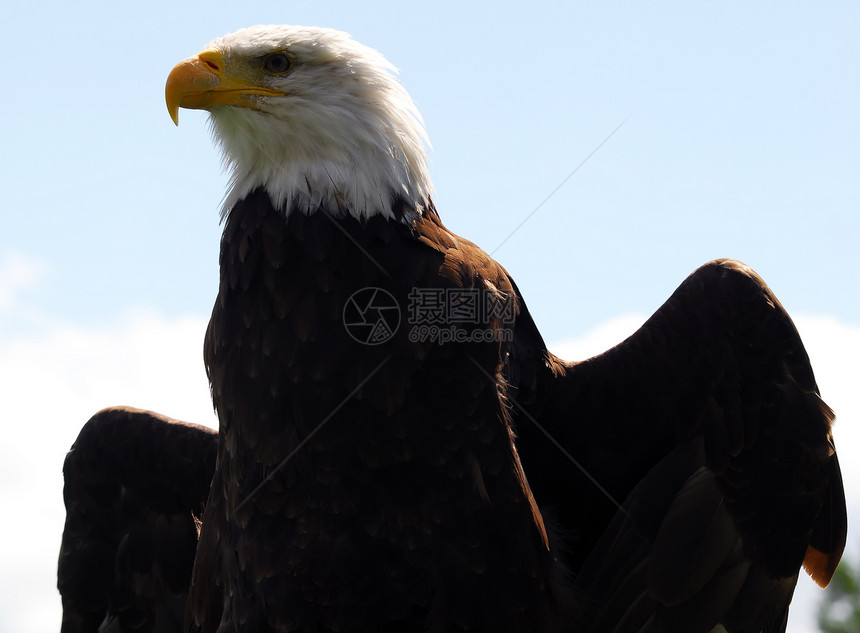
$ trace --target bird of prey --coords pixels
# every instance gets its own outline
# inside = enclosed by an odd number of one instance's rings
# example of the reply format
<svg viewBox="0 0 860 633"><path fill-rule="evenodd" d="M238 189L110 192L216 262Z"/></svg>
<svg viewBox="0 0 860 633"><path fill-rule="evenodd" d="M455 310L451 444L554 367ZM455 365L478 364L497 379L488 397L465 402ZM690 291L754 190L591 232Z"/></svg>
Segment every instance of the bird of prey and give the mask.
<svg viewBox="0 0 860 633"><path fill-rule="evenodd" d="M764 282L745 265L728 259L708 263L693 273L636 334L603 354L581 362L566 362L549 353L510 274L480 248L445 229L434 204L421 117L385 58L339 31L295 26L257 26L222 37L173 68L166 85L167 108L176 123L180 108L206 109L232 178L223 209L219 291L205 338L204 359L219 420L218 435L145 412L111 408L87 423L65 463L67 519L58 572L64 607L63 630L171 630L184 606L185 631L595 633L784 631L800 567L825 586L840 559L847 529L840 471L830 430L834 415L820 397L806 353L790 318Z"/></svg>

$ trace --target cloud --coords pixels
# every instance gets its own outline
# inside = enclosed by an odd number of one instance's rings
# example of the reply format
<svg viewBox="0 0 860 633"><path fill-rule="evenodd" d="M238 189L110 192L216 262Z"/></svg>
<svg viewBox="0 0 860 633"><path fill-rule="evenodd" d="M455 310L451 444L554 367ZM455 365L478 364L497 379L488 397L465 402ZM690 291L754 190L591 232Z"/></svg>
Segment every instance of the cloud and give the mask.
<svg viewBox="0 0 860 633"><path fill-rule="evenodd" d="M37 259L15 252L5 252L0 260L0 313L11 310L18 302L22 293L38 284L44 277L48 269L47 265Z"/></svg>
<svg viewBox="0 0 860 633"><path fill-rule="evenodd" d="M202 360L202 341L207 321L196 316L170 320L155 312L139 311L127 314L108 329L75 327L58 322L33 335L0 346L0 384L4 384L3 413L5 441L0 447L0 494L4 504L3 538L0 542L0 629L25 633L57 629L61 618L60 601L55 585L56 563L64 516L61 467L65 454L84 422L103 406L123 404L153 409L182 419L215 426ZM801 317L796 320L811 356L824 396L839 413L837 436L851 509L860 507L860 460L846 458L857 454L860 400L853 392L858 377L851 360L860 355L860 329L828 317ZM565 358L585 358L605 350L632 333L646 317L634 315L611 320L580 338L551 346ZM805 577L799 584L789 628L792 633L814 632L815 607L823 594ZM27 274L19 274L23 282L5 287L26 287ZM2 270L15 270L16 263Z"/></svg>
<svg viewBox="0 0 860 633"><path fill-rule="evenodd" d="M562 358L569 361L586 359L601 353L624 340L635 332L647 319L647 315L629 314L617 317L599 325L581 337L570 339L547 345L552 352Z"/></svg>

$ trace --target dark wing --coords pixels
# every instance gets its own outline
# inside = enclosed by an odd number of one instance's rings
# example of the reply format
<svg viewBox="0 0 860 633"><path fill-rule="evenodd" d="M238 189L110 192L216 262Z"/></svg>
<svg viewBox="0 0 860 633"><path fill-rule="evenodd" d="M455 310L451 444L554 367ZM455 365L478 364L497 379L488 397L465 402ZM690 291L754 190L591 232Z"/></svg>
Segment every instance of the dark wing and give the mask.
<svg viewBox="0 0 860 633"><path fill-rule="evenodd" d="M151 412L127 408L111 408L100 411L85 424L64 462L64 498L67 512L58 565L58 583L63 605L62 633L98 631L103 622L109 631L181 631L186 598L197 541L196 516L201 516L215 465L217 433L211 429L174 420Z"/></svg>
<svg viewBox="0 0 860 633"><path fill-rule="evenodd" d="M834 414L820 398L806 352L791 319L762 280L744 264L722 259L699 268L633 336L605 353L583 362L567 364L546 355L543 374L531 377L526 349L538 336L526 331L523 345L512 347L511 373L521 380L520 401L514 403L520 454L532 488L551 529L560 537L582 601L580 631L597 632L647 631L705 633L721 622L729 632L782 631L801 564L820 585L826 586L839 561L845 542L847 523L841 476L830 429Z"/></svg>

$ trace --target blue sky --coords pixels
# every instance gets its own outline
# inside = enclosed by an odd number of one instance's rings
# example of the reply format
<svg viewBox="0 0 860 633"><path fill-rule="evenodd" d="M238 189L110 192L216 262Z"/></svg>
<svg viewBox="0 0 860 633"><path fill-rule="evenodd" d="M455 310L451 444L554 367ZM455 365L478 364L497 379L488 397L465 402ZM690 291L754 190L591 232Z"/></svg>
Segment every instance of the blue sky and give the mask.
<svg viewBox="0 0 860 633"><path fill-rule="evenodd" d="M835 363L851 348L834 334L852 337L860 327L858 284L860 225L860 4L845 2L716 3L652 2L423 3L408 7L396 2L230 3L216 2L186 4L30 3L6 8L0 133L0 370L7 409L2 424L18 427L4 455L0 492L7 504L44 500L37 531L50 564L31 566L39 617L13 592L1 611L0 631L51 628L59 617L52 575L62 518L59 471L63 455L88 415L101 406L122 402L210 422L201 357L203 330L217 289L218 211L226 182L202 112L182 111L180 128L173 127L163 102L164 81L171 67L219 35L256 23L316 24L343 29L390 58L423 114L430 139L437 206L448 227L480 245L511 271L546 339L559 345L621 322L631 329L664 301L691 270L716 256L740 258L759 272L819 346L821 362ZM846 363L843 370L826 368L832 383L856 384L857 370ZM514 234L510 234L605 139L605 143ZM24 568L28 549L19 547L0 568ZM33 450L37 441L50 446L50 461ZM815 364L825 397L829 386Z"/></svg>

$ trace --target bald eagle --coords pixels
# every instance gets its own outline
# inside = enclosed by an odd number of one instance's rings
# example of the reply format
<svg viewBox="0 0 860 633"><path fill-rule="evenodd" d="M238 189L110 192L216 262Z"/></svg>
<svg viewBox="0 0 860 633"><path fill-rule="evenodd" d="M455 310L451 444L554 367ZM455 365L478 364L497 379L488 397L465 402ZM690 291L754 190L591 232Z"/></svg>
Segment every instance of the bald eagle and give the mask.
<svg viewBox="0 0 860 633"><path fill-rule="evenodd" d="M166 85L167 108L176 123L180 107L209 110L215 138L231 171L220 257L220 287L205 339L204 357L220 428L217 435L140 410L106 409L86 424L65 463L67 521L58 565L64 630L170 630L184 614L185 631L485 631L495 633L785 631L789 605L801 565L824 587L834 571L845 543L846 517L841 476L830 429L834 414L820 398L806 353L789 316L763 281L739 261L716 260L695 271L633 336L601 355L582 362L566 362L549 353L510 274L481 249L444 228L433 202L421 118L382 55L331 29L258 25L215 40L172 70Z"/></svg>

